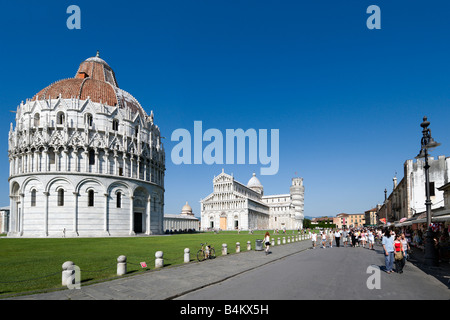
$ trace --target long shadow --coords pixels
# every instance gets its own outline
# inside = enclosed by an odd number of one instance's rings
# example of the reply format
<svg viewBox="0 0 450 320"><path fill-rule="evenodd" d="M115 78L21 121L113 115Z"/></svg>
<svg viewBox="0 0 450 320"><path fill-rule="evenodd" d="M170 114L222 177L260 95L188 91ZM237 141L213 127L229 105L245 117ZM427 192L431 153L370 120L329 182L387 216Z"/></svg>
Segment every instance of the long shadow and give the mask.
<svg viewBox="0 0 450 320"><path fill-rule="evenodd" d="M422 271L431 276L432 276L445 285L450 289L450 266L449 262L440 262L437 267L430 266L424 265L424 254L421 250L416 248L410 256L407 261L414 265Z"/></svg>

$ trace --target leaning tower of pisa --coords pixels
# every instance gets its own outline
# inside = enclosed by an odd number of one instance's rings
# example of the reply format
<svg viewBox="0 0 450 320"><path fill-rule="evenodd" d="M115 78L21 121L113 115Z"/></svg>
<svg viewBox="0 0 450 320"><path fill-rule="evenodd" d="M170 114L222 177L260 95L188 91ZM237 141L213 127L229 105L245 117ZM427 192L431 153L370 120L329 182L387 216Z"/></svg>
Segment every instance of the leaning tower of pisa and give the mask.
<svg viewBox="0 0 450 320"><path fill-rule="evenodd" d="M299 229L303 228L304 213L304 193L303 178L296 177L292 179L292 184L290 188L290 193L292 200L292 204L294 213L295 229Z"/></svg>

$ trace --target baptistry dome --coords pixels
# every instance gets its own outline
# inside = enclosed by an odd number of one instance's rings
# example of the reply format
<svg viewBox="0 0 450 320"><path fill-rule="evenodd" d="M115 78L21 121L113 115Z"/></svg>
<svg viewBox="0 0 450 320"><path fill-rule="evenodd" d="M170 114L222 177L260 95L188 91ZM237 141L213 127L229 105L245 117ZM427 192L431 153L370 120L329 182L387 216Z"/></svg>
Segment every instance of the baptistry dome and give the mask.
<svg viewBox="0 0 450 320"><path fill-rule="evenodd" d="M60 97L64 99L75 99L85 100L89 98L92 102L103 103L112 106L117 106L122 109L129 108L134 112L138 112L145 118L147 115L138 101L129 93L119 88L117 82L114 71L104 60L99 57L99 51L96 56L87 59L81 63L74 78L65 79L55 82L38 92L31 100L42 100Z"/></svg>

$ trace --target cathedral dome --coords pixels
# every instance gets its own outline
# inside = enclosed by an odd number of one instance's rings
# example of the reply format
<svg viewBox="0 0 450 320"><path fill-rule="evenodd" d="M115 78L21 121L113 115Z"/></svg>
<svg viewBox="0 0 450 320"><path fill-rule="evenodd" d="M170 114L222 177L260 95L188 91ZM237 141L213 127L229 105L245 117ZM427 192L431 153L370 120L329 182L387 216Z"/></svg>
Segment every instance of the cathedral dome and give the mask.
<svg viewBox="0 0 450 320"><path fill-rule="evenodd" d="M254 172L252 177L248 182L247 187L255 191L262 193L263 189L263 187L258 178L257 178L255 173Z"/></svg>
<svg viewBox="0 0 450 320"><path fill-rule="evenodd" d="M110 106L117 106L123 109L129 108L133 112L139 112L144 119L147 115L141 105L132 95L118 87L117 81L114 72L106 62L99 57L98 51L96 56L87 59L81 63L74 78L65 79L55 82L38 92L32 99L33 101L54 98L70 99L74 98L87 101L88 97L93 102L106 104Z"/></svg>

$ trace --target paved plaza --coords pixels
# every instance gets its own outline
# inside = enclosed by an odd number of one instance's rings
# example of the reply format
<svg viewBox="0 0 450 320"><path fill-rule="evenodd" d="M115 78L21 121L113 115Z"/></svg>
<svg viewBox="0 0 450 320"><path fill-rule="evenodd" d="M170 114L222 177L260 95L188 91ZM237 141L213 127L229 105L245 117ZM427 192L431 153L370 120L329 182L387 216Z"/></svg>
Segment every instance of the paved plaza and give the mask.
<svg viewBox="0 0 450 320"><path fill-rule="evenodd" d="M140 275L129 276L119 279L91 285L81 286L81 289L63 290L41 294L16 297L11 299L38 300L165 300L178 299L201 300L250 300L343 299L347 300L384 299L450 299L450 289L442 282L407 261L403 274L388 274L382 271L384 258L378 245L374 251L363 248L337 247L322 249L311 249L311 242L306 240L273 247L271 254L267 255L262 251L252 251L220 256L213 260L197 262L150 271ZM367 284L369 277L378 275L380 288L369 289ZM440 273L446 272L447 268L439 268Z"/></svg>

